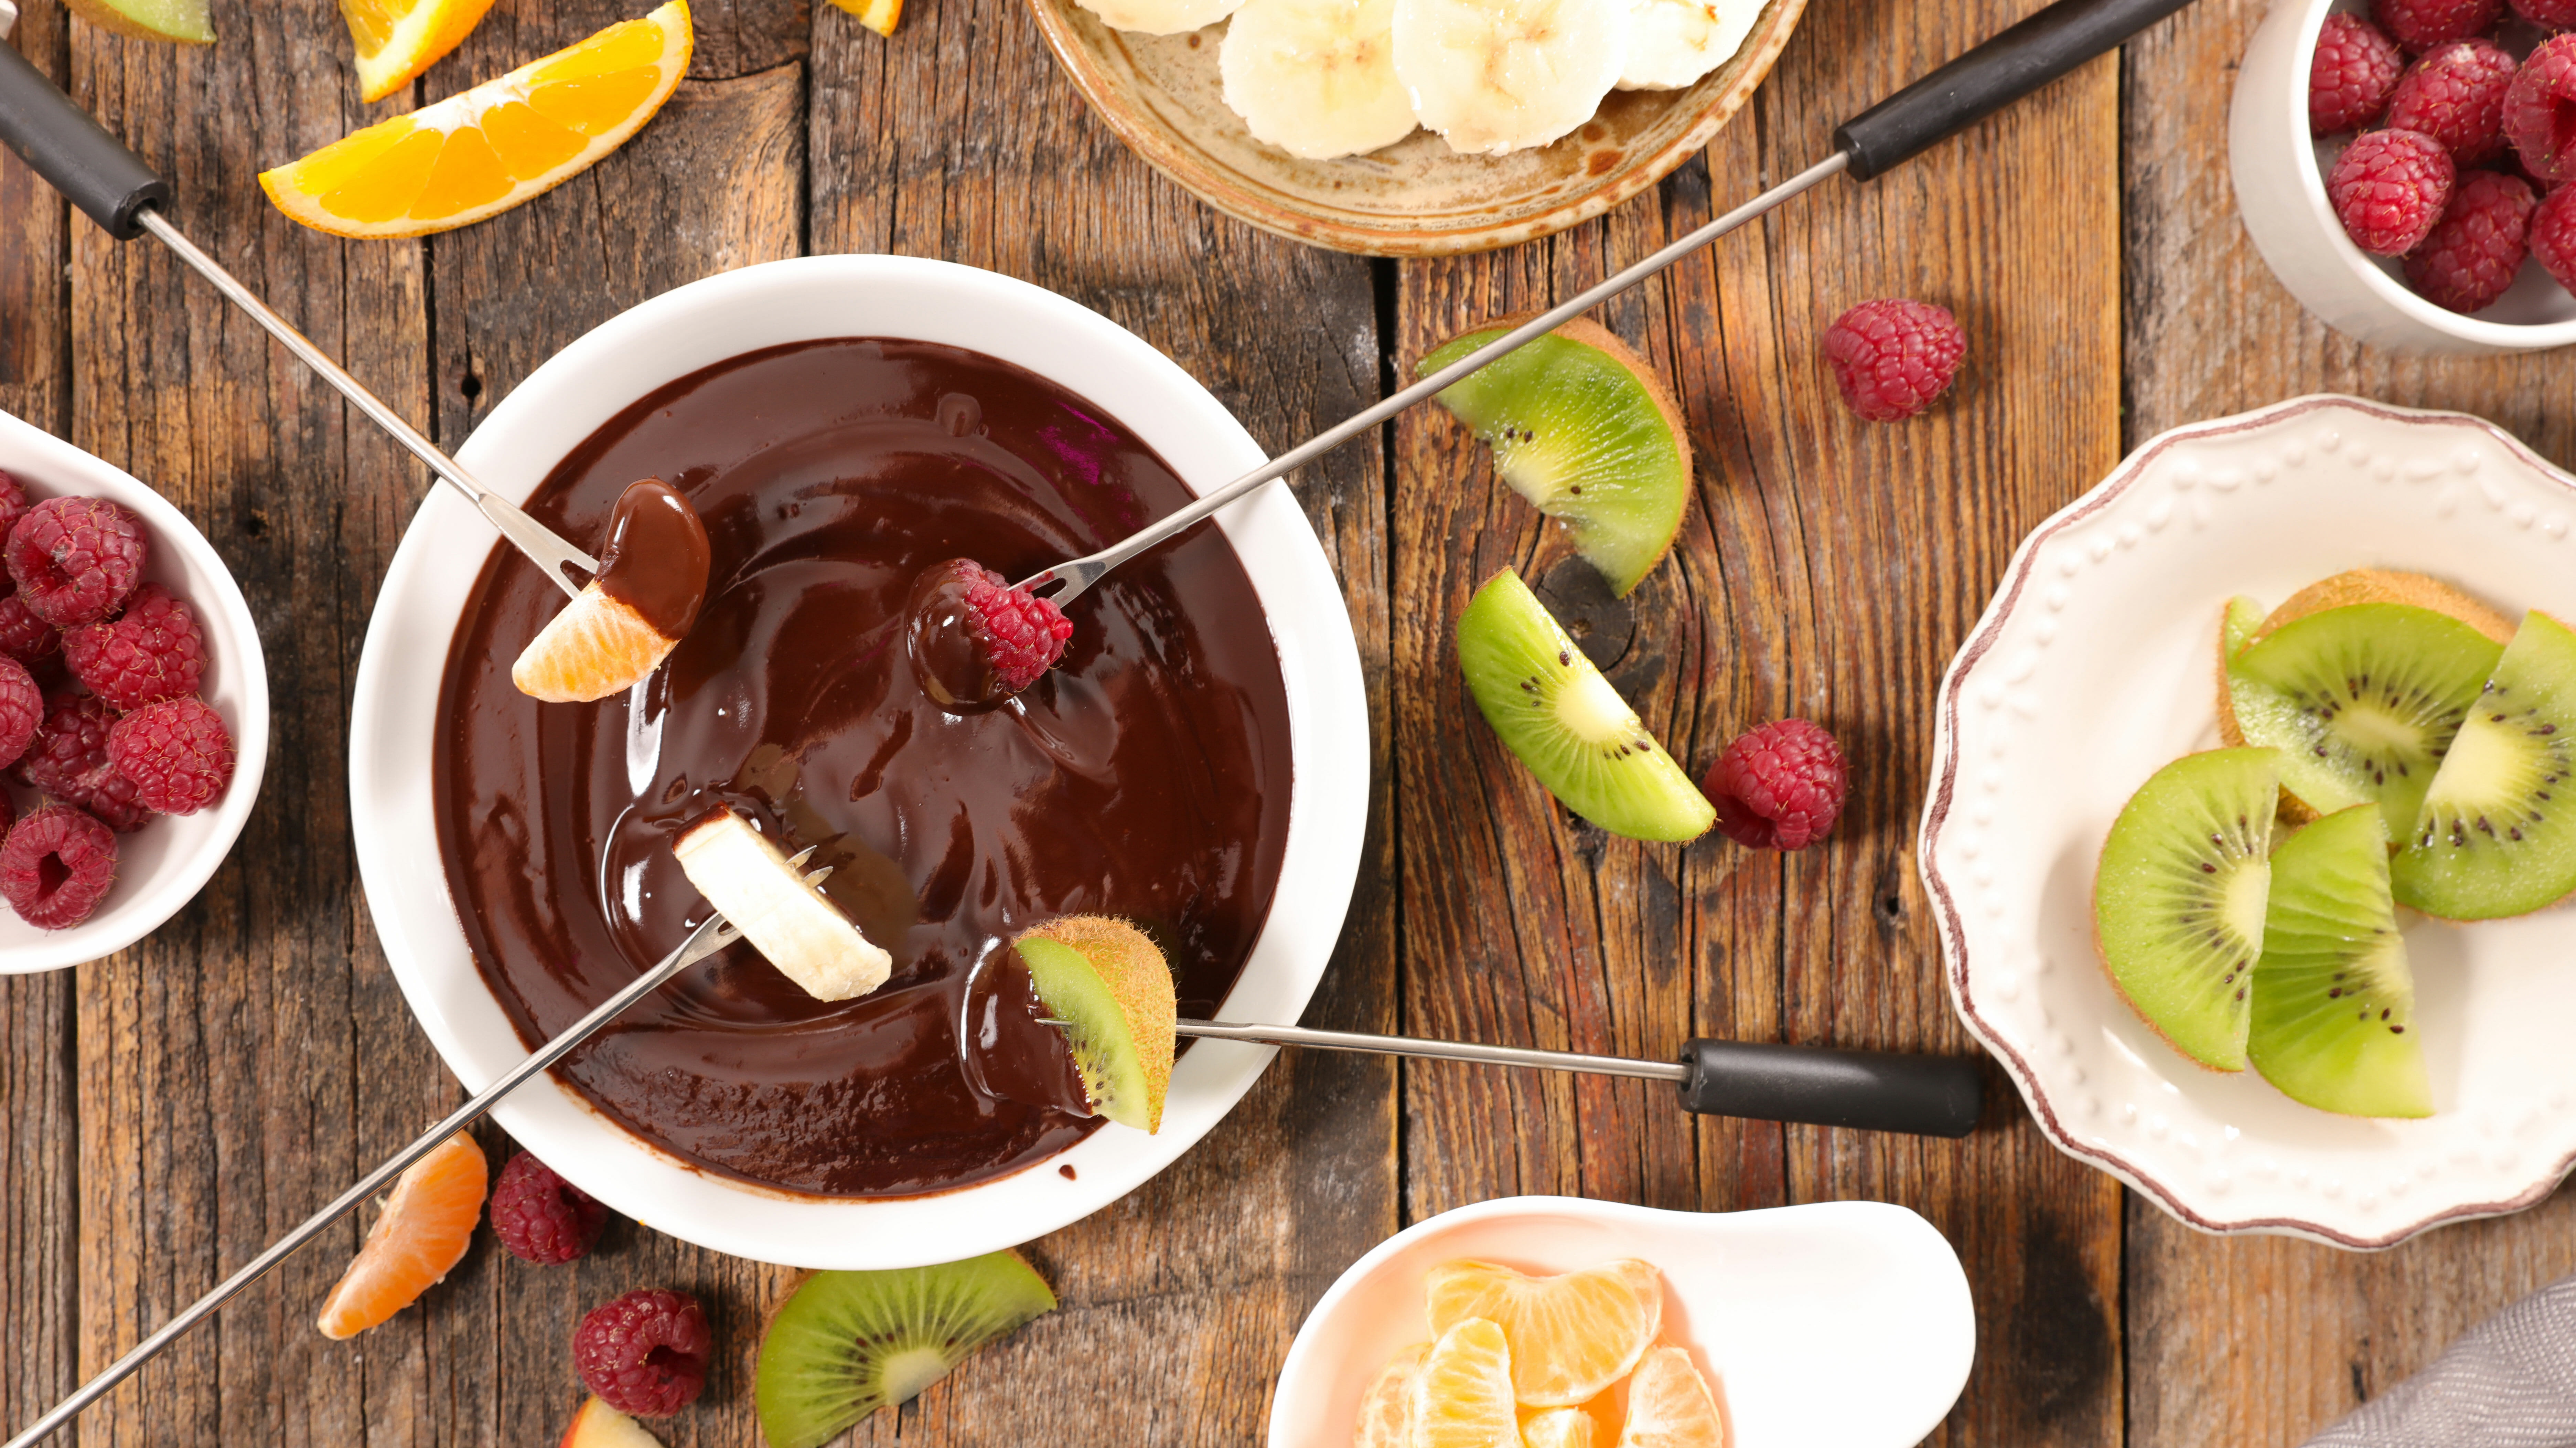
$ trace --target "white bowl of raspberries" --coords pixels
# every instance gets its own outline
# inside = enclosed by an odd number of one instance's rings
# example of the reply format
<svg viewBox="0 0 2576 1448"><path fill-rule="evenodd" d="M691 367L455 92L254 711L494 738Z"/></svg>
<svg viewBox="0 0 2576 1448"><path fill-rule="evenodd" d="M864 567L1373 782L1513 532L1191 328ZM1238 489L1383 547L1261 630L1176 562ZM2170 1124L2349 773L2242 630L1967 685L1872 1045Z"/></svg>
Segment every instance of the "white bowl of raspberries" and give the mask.
<svg viewBox="0 0 2576 1448"><path fill-rule="evenodd" d="M2246 228L2269 266L2301 303L2338 331L2359 340L2422 350L2493 354L2576 344L2576 118L2576 0L2277 0L2249 47L2234 92L2230 131L2231 170Z"/></svg>
<svg viewBox="0 0 2576 1448"><path fill-rule="evenodd" d="M16 418L0 413L0 831L0 974L76 965L114 953L156 928L197 894L224 858L256 799L267 744L268 708L264 660L249 608L217 553L176 508L138 480Z"/></svg>

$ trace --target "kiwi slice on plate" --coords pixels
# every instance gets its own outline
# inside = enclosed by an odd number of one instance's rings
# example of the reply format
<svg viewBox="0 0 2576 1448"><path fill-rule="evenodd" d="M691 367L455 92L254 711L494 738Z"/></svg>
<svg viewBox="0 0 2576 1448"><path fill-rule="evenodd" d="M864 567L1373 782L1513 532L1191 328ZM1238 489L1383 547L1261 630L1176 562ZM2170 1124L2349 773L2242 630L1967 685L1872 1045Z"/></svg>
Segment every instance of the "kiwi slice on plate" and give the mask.
<svg viewBox="0 0 2576 1448"><path fill-rule="evenodd" d="M1667 552L1679 528L1692 480L1686 431L1671 390L1651 363L1595 323L1578 317L1445 389L1438 400L1491 447L1499 475L1541 512L1566 524L1581 555L1598 567L1617 595L1626 596ZM1455 338L1421 359L1416 375L1429 375L1508 333L1518 321L1508 321Z"/></svg>
<svg viewBox="0 0 2576 1448"><path fill-rule="evenodd" d="M1177 1009L1175 989L1164 955L1142 931L1123 919L1071 915L1022 933L1013 944L1044 1007L1063 1027L1076 1069L1095 1111L1102 1117L1150 1133L1159 1129L1175 1055Z"/></svg>
<svg viewBox="0 0 2576 1448"><path fill-rule="evenodd" d="M2321 815L2367 802L2381 805L2392 840L2408 833L2446 748L2503 650L2472 625L2429 608L2403 603L2375 602L2331 608L2286 623L2248 646L2229 663L2230 701L2238 730L2247 744L2281 749L2282 784L2298 801Z"/></svg>
<svg viewBox="0 0 2576 1448"><path fill-rule="evenodd" d="M817 1448L881 1407L910 1401L982 1346L1058 1306L1052 1290L1016 1252L1005 1250L959 1262L920 1268L881 1271L822 1271L809 1275L770 1319L759 1349L754 1400L763 1435L770 1448Z"/></svg>
<svg viewBox="0 0 2576 1448"><path fill-rule="evenodd" d="M1480 587L1458 624L1458 655L1471 692L1501 741L1563 805L1611 833L1645 840L1684 841L1706 832L1715 819L1715 809L1646 729L1635 712L1583 654L1513 570L1505 568Z"/></svg>
<svg viewBox="0 0 2576 1448"><path fill-rule="evenodd" d="M2533 611L2506 647L2443 756L2392 869L2396 899L2428 914L2464 921L2521 915L2552 903L2576 889L2576 824L2556 796L2568 788L2576 754L2576 634L2553 618Z"/></svg>
<svg viewBox="0 0 2576 1448"><path fill-rule="evenodd" d="M2095 883L2095 942L2114 985L2139 1016L2185 1056L2214 1070L2239 1071L2246 1065L2248 975L2261 955L2270 872L2267 862L2279 779L2278 750L2240 747L2193 754L2159 769L2124 806L2106 840Z"/></svg>
<svg viewBox="0 0 2576 1448"><path fill-rule="evenodd" d="M2248 1055L2258 1072L2288 1097L2326 1111L2370 1117L2423 1117L2433 1112L2421 1047L2410 1032L2413 991L2405 944L2394 917L2387 839L2380 810L2365 803L2327 816L2290 837L2274 851L2262 951L2254 972Z"/></svg>

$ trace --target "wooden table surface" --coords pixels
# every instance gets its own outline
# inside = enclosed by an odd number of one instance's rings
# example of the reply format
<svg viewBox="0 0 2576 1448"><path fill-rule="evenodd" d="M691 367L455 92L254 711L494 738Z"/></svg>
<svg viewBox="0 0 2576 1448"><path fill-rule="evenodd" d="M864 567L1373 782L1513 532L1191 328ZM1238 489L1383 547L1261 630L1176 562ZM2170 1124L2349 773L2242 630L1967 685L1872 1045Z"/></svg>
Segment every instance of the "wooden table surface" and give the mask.
<svg viewBox="0 0 2576 1448"><path fill-rule="evenodd" d="M1307 1023L1644 1055L1700 1034L1964 1053L1912 854L1937 678L2023 533L2159 429L2325 388L2486 414L2562 465L2576 464L2568 357L2436 362L2355 346L2304 315L2250 250L2225 177L2227 91L2262 0L2205 0L2126 49L1872 185L1830 184L1607 308L1604 320L1679 380L1699 482L1673 561L1589 623L1624 641L1608 674L1685 761L1704 762L1739 729L1791 712L1826 722L1855 756L1851 805L1830 844L1795 857L1612 840L1555 807L1476 719L1453 662L1450 627L1475 583L1504 563L1548 579L1571 555L1444 416L1419 411L1294 483L1341 577L1369 683L1374 813L1342 948ZM220 45L198 52L118 39L32 0L14 43L171 177L181 224L416 423L450 446L555 349L627 306L713 271L808 252L939 256L1031 279L1102 311L1171 354L1276 449L1356 409L1453 330L1554 299L1822 154L1832 123L2035 6L2032 0L1817 0L1770 81L1705 155L1615 214L1551 240L1477 258L1395 263L1310 251L1220 217L1127 154L1059 74L1021 0L914 0L891 42L805 0L701 0L693 77L627 150L521 210L425 243L343 243L282 220L254 173L644 9L643 0L507 0L410 95L362 108L331 0L219 2ZM1959 1144L1683 1117L1658 1087L1290 1053L1207 1141L1143 1191L1029 1249L1065 1303L855 1442L1255 1445L1279 1361L1305 1309L1343 1266L1406 1221L1497 1194L1552 1191L1707 1211L1854 1197L1905 1203L1942 1228L1968 1265L1981 1328L1975 1373L1935 1442L1958 1444L2290 1444L2425 1362L2458 1329L2576 1265L2569 1200L2363 1256L2290 1241L2201 1237L2045 1144L1999 1073L1984 1129ZM0 158L0 406L127 468L169 494L235 566L269 653L276 727L263 798L229 861L195 903L139 947L74 972L0 978L0 1419L12 1430L413 1134L461 1094L404 1009L357 888L345 801L348 700L366 620L425 474L167 255L110 240ZM513 1445L553 1441L579 1397L567 1342L580 1312L632 1286L682 1285L709 1302L721 1350L705 1399L663 1433L672 1446L757 1442L748 1389L759 1323L792 1276L621 1223L578 1265L532 1269L483 1242L424 1305L344 1345L309 1326L361 1229L346 1223L81 1421L82 1444ZM1890 293L1942 301L1965 321L1971 358L1952 401L1905 425L1856 424L1834 401L1814 353L1841 308Z"/></svg>

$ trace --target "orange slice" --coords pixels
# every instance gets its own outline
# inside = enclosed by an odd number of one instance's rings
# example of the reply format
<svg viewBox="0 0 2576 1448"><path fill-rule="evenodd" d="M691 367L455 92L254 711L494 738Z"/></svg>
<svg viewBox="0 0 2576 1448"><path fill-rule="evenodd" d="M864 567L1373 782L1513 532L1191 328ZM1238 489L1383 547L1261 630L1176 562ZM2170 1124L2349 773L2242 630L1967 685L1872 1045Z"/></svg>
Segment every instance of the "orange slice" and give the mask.
<svg viewBox="0 0 2576 1448"><path fill-rule="evenodd" d="M644 18L611 26L586 40L458 95L359 131L259 178L274 204L291 219L320 230L349 237L407 237L446 231L510 209L580 173L624 143L656 113L686 75L693 37L686 0L671 0Z"/></svg>
<svg viewBox="0 0 2576 1448"><path fill-rule="evenodd" d="M1418 1344L1395 1353L1364 1394L1355 1427L1354 1448L1412 1448L1412 1387L1429 1346Z"/></svg>
<svg viewBox="0 0 2576 1448"><path fill-rule="evenodd" d="M1617 1448L1726 1448L1729 1438L1724 1419L1711 1389L1683 1349L1662 1346L1645 1354L1630 1382L1626 1417Z"/></svg>
<svg viewBox="0 0 2576 1448"><path fill-rule="evenodd" d="M595 582L589 584L536 635L513 664L512 681L525 694L546 702L592 701L622 692L651 674L678 643L660 634L635 608L608 594Z"/></svg>
<svg viewBox="0 0 2576 1448"><path fill-rule="evenodd" d="M1582 1407L1558 1407L1540 1411L1523 1421L1521 1427L1523 1448L1591 1448L1595 1425L1591 1414Z"/></svg>
<svg viewBox="0 0 2576 1448"><path fill-rule="evenodd" d="M863 25L883 36L891 36L900 17L903 0L832 0L836 5L857 17Z"/></svg>
<svg viewBox="0 0 2576 1448"><path fill-rule="evenodd" d="M1412 1385L1413 1448L1520 1448L1520 1436L1512 1386L1510 1351L1503 1329L1491 1321L1473 1317L1451 1326L1427 1352Z"/></svg>
<svg viewBox="0 0 2576 1448"><path fill-rule="evenodd" d="M493 0L339 0L356 45L356 63L364 101L372 104L398 91L462 42L490 7Z"/></svg>
<svg viewBox="0 0 2576 1448"><path fill-rule="evenodd" d="M439 1281L460 1261L469 1246L485 1197L488 1165L480 1148L460 1132L405 1170L351 1265L326 1299L317 1323L324 1336L343 1340L390 1318Z"/></svg>
<svg viewBox="0 0 2576 1448"><path fill-rule="evenodd" d="M1515 1394L1522 1404L1541 1407L1578 1405L1596 1396L1633 1369L1660 1329L1661 1275L1650 1263L1628 1259L1553 1277L1532 1277L1505 1266L1470 1260L1447 1262L1433 1269L1426 1280L1426 1306L1434 1332L1471 1317L1491 1320L1501 1327L1510 1342Z"/></svg>

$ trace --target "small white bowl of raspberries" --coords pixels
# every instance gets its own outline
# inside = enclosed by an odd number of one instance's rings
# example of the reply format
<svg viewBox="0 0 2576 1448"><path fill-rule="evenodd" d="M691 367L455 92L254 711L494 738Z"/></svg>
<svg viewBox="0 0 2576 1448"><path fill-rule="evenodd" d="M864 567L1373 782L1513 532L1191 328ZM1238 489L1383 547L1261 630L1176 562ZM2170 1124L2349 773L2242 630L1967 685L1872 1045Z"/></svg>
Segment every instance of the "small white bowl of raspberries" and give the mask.
<svg viewBox="0 0 2576 1448"><path fill-rule="evenodd" d="M199 893L237 837L259 791L269 726L264 659L248 606L219 556L177 508L131 476L13 417L0 413L0 831L0 974L76 965L120 950L163 923Z"/></svg>
<svg viewBox="0 0 2576 1448"><path fill-rule="evenodd" d="M2231 168L2241 212L2256 248L2288 289L2330 326L2358 340L2420 350L2489 354L2540 350L2576 343L2576 29L2576 0L2276 0L2240 67L2230 117Z"/></svg>

